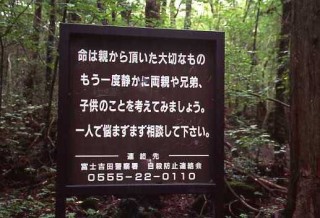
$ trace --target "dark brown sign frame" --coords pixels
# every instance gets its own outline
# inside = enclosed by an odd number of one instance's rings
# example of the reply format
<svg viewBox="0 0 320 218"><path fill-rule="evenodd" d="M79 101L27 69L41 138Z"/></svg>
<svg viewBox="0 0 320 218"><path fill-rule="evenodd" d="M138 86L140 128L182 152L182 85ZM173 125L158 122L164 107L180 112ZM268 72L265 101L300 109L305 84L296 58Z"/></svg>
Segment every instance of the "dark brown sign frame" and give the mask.
<svg viewBox="0 0 320 218"><path fill-rule="evenodd" d="M223 211L224 168L224 33L220 32L154 29L104 26L61 24L60 29L60 46L59 50L60 58L59 87L58 135L57 176L57 188L56 217L65 217L65 201L66 197L76 195L83 195L136 194L200 193L213 193L215 201L215 213L218 217L222 217ZM212 79L213 83L212 92L214 106L211 111L213 119L211 128L214 134L210 148L210 156L209 160L212 165L210 169L210 175L213 180L209 182L193 183L180 183L158 184L142 183L112 184L108 185L104 184L74 184L70 185L68 177L68 163L70 150L70 137L71 121L70 117L74 109L71 103L73 99L72 92L72 83L70 74L71 52L70 50L71 44L70 40L79 35L83 36L110 37L130 37L162 40L190 40L196 42L208 42L208 45L214 45L212 52L213 60L208 60L213 62Z"/></svg>

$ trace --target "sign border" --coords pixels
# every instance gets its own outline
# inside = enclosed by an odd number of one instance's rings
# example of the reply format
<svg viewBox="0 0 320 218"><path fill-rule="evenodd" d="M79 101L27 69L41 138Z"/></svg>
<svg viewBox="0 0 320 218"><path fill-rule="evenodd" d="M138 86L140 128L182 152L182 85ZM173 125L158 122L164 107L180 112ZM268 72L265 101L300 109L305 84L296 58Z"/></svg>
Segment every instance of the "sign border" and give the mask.
<svg viewBox="0 0 320 218"><path fill-rule="evenodd" d="M59 95L58 118L57 168L56 198L56 217L65 217L65 198L69 196L78 195L82 195L86 196L91 195L126 194L143 194L194 193L214 193L214 199L217 199L215 207L216 209L215 214L221 217L223 208L224 172L224 32L200 31L144 28L87 25L71 24L60 24L60 37L59 52L60 56L59 71ZM201 183L183 184L179 183L165 184L137 184L91 185L66 185L67 177L67 162L66 157L69 141L67 133L70 128L69 115L71 111L70 103L72 98L70 87L70 59L69 42L72 34L83 34L117 36L147 37L156 38L206 40L215 42L216 47L214 56L216 57L213 76L214 88L213 86L214 105L213 114L214 112L213 130L214 134L213 141L214 145L210 146L213 177L215 183Z"/></svg>

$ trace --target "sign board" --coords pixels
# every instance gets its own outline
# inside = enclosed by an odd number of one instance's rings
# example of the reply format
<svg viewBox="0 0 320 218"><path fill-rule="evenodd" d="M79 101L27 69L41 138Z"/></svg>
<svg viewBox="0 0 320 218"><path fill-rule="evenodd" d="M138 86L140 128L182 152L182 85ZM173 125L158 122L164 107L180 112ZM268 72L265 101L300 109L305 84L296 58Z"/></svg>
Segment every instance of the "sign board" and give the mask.
<svg viewBox="0 0 320 218"><path fill-rule="evenodd" d="M58 191L64 195L92 194L179 193L204 193L213 192L223 184L223 107L224 33L197 31L187 31L139 28L127 28L103 26L93 26L61 24L60 53L58 156Z"/></svg>

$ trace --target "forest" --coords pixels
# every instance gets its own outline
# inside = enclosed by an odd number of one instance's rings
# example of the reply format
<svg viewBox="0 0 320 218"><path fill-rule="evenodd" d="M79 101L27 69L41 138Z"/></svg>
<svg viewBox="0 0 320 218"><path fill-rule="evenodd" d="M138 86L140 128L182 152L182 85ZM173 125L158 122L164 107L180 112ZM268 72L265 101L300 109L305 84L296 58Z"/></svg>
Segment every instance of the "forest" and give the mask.
<svg viewBox="0 0 320 218"><path fill-rule="evenodd" d="M188 30L224 32L225 37L224 152L224 217L297 217L320 217L320 18L320 3L316 0L304 1L294 0L91 0L0 0L0 185L0 217L55 217L57 160L59 65L59 27L61 23ZM84 197L74 196L66 198L66 217L216 217L213 206L215 195L195 194L173 194L152 196L142 195L126 196L117 195Z"/></svg>

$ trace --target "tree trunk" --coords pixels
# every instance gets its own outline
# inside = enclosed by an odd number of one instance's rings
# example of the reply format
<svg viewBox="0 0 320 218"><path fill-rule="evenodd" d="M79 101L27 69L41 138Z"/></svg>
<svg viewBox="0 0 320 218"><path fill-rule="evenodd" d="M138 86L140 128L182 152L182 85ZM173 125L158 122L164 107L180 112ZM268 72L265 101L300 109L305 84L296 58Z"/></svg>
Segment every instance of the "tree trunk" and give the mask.
<svg viewBox="0 0 320 218"><path fill-rule="evenodd" d="M170 27L172 28L176 28L176 13L175 0L170 0L169 8L170 12Z"/></svg>
<svg viewBox="0 0 320 218"><path fill-rule="evenodd" d="M24 96L26 99L27 103L32 103L33 99L34 86L36 73L37 73L37 64L39 52L38 52L40 36L40 32L42 15L42 0L35 0L35 9L33 21L33 31L32 40L34 47L31 56L31 64L30 71L29 71L24 83L25 87L24 88Z"/></svg>
<svg viewBox="0 0 320 218"><path fill-rule="evenodd" d="M279 66L277 71L275 89L275 98L282 102L286 101L285 91L286 93L286 85L284 79L288 72L289 67L288 64L289 44L291 13L291 1L286 0L282 0L282 10L281 29L279 43L278 58L277 56ZM274 113L274 128L272 136L278 143L283 144L288 141L288 124L286 116L285 109L281 104L275 104Z"/></svg>
<svg viewBox="0 0 320 218"><path fill-rule="evenodd" d="M252 0L246 0L246 8L245 13L243 18L243 22L245 22L250 9L251 3L252 5Z"/></svg>
<svg viewBox="0 0 320 218"><path fill-rule="evenodd" d="M47 139L50 134L50 123L51 115L53 100L55 83L56 81L58 69L59 57L55 55L55 59L53 63L53 74L51 78L51 80L49 92L48 105L46 117L46 125L45 138ZM67 12L67 7L65 7L62 14L62 18L61 23L65 23L66 22ZM66 0L65 4L69 3L69 0ZM49 142L48 144L50 144Z"/></svg>
<svg viewBox="0 0 320 218"><path fill-rule="evenodd" d="M70 11L69 9L68 14L68 23L80 23L82 18L81 17L79 14L74 11ZM66 3L75 4L76 4L76 0L67 0Z"/></svg>
<svg viewBox="0 0 320 218"><path fill-rule="evenodd" d="M47 43L46 47L47 51L46 56L46 74L45 78L46 84L45 88L46 98L48 105L47 110L44 111L44 115L46 123L46 128L48 128L50 123L52 99L51 98L53 90L51 88L52 84L53 71L55 67L55 61L57 58L54 51L56 50L55 45L56 22L56 4L55 0L50 0L49 21L49 27Z"/></svg>
<svg viewBox="0 0 320 218"><path fill-rule="evenodd" d="M254 87L250 87L251 84L253 84L254 78L256 74L254 71L256 67L258 64L257 46L258 30L260 19L260 8L261 0L258 0L256 4L256 17L254 26L253 37L252 45L251 58L251 63L250 68L249 75L251 75L251 80L248 80L247 83L247 90L248 90L252 89L254 92L258 92L259 90L259 86L258 88L256 84ZM258 102L257 106L256 111L261 111L261 108L266 108L265 103L265 101L261 102ZM260 118L258 112L256 115L256 119L259 124L261 125L262 123L262 119ZM243 113L245 114L246 113L247 105L245 102Z"/></svg>
<svg viewBox="0 0 320 218"><path fill-rule="evenodd" d="M161 23L162 27L164 25L167 18L167 0L162 0L161 5L161 12L160 10L161 18Z"/></svg>
<svg viewBox="0 0 320 218"><path fill-rule="evenodd" d="M46 57L46 78L45 76L46 82L45 93L48 94L50 90L50 85L51 81L53 64L54 58L55 41L56 25L56 15L55 0L50 0L49 24L47 44L46 47L47 52Z"/></svg>
<svg viewBox="0 0 320 218"><path fill-rule="evenodd" d="M292 125L290 142L291 144L291 174L287 210L287 217L304 218L316 218L320 217L320 24L320 5L318 0L300 1L302 0L293 0L292 3L292 23L291 54L290 58L291 64L291 127Z"/></svg>
<svg viewBox="0 0 320 218"><path fill-rule="evenodd" d="M108 22L105 15L105 8L102 1L101 0L97 0L97 7L102 15L103 13L104 15L104 16L101 20L102 25L107 25L108 23Z"/></svg>
<svg viewBox="0 0 320 218"><path fill-rule="evenodd" d="M250 74L253 75L253 71L254 67L258 64L257 47L257 43L258 29L260 18L260 6L261 0L258 0L257 5L257 10L255 24L253 35L252 53L251 56L251 63Z"/></svg>
<svg viewBox="0 0 320 218"><path fill-rule="evenodd" d="M210 10L212 17L214 17L214 5L213 0L209 0Z"/></svg>
<svg viewBox="0 0 320 218"><path fill-rule="evenodd" d="M191 25L191 16L192 4L192 0L186 0L186 13L184 23L184 29L190 29Z"/></svg>
<svg viewBox="0 0 320 218"><path fill-rule="evenodd" d="M2 114L2 101L3 85L4 69L4 46L3 39L4 38L0 37L0 50L1 54L0 61L0 117Z"/></svg>
<svg viewBox="0 0 320 218"><path fill-rule="evenodd" d="M121 0L123 1L118 1L118 6L120 6L121 10L120 12L122 20L126 23L127 26L130 26L131 19L132 17L131 15L132 11L132 7L131 3L130 3L125 0Z"/></svg>
<svg viewBox="0 0 320 218"><path fill-rule="evenodd" d="M145 13L145 23L146 27L153 27L153 28L157 26L159 21L160 21L160 1L158 0L146 0Z"/></svg>

